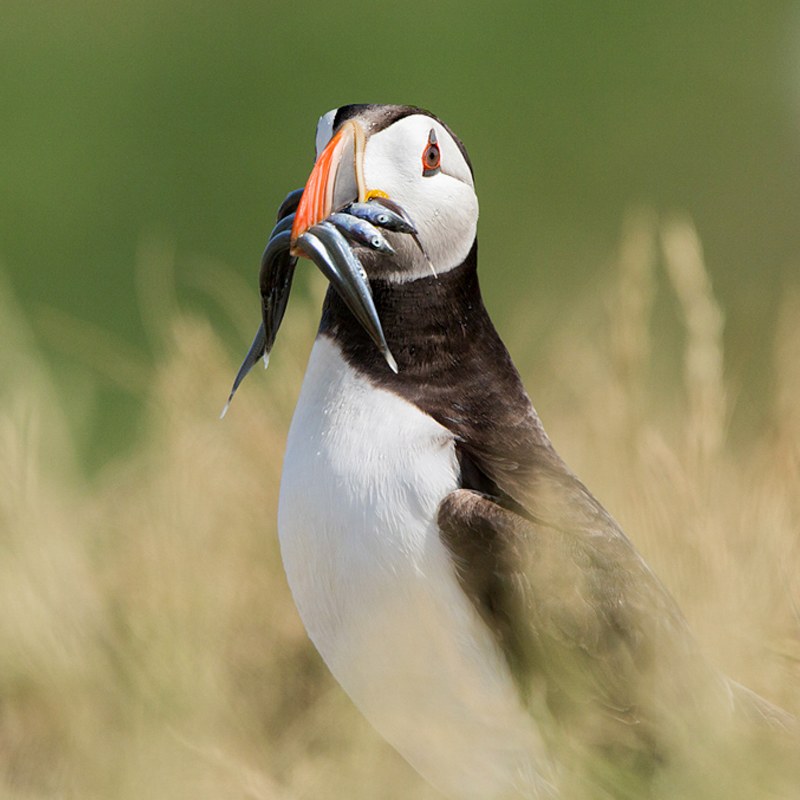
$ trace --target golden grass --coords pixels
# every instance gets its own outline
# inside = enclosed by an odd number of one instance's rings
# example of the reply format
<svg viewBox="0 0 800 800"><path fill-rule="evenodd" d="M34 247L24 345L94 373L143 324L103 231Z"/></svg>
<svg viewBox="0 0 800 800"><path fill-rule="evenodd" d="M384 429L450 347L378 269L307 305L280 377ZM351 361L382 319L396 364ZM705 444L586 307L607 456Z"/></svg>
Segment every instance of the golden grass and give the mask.
<svg viewBox="0 0 800 800"><path fill-rule="evenodd" d="M150 327L159 334L159 363L145 386L146 419L134 450L90 483L77 478L75 449L59 398L13 304L0 307L3 384L0 393L0 796L12 798L409 798L438 798L371 730L330 678L302 631L281 570L275 527L275 508L285 434L316 325L318 293L314 303L293 302L268 373L249 378L223 423L218 418L235 366L206 320L166 307ZM588 294L548 337L526 382L557 447L616 517L678 600L712 661L731 676L795 713L800 711L800 582L800 292L788 293L775 325L774 382L768 425L730 443L731 393L723 374L722 313L711 290L697 237L689 221L636 214L627 219L605 306ZM663 267L683 318L684 373L654 384L649 366L660 354L649 332L653 304L675 301L656 292L656 271ZM219 301L234 315L253 301L228 279ZM527 344L511 340L512 355Z"/></svg>

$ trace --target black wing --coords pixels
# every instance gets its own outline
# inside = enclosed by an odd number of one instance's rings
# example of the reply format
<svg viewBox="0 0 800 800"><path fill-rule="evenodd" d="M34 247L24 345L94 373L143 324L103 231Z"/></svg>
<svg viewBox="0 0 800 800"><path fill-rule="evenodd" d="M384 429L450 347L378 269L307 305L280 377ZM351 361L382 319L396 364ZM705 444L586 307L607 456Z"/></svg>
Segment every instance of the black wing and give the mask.
<svg viewBox="0 0 800 800"><path fill-rule="evenodd" d="M526 487L511 485L510 493L497 484L490 462L478 463L461 449L462 482L472 486L450 493L441 504L438 517L441 536L453 557L460 584L498 641L526 705L542 726L573 782L604 788L613 797L679 796L663 792L673 779L685 797L693 797L684 780L712 755L716 762L735 764L742 746L752 759L751 742L772 730L781 746L797 746L797 727L793 718L723 676L704 660L675 602L607 512L566 468L540 461L533 481ZM737 725L742 736L729 736ZM767 725L752 727L753 720Z"/></svg>

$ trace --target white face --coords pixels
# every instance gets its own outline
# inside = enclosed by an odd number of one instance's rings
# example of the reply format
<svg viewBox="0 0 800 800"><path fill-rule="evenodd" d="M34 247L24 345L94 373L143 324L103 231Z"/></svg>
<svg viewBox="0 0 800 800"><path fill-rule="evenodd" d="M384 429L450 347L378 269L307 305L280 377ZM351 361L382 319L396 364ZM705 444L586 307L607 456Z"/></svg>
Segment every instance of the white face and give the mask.
<svg viewBox="0 0 800 800"><path fill-rule="evenodd" d="M404 209L417 227L420 240L436 272L442 273L462 264L475 239L478 216L478 203L469 166L453 138L441 124L424 114L412 114L367 137L363 166L366 189L383 191ZM406 268L390 276L397 280L407 280L431 274L430 267L408 236L394 235L391 240ZM321 151L330 139L335 110L321 117L317 129L317 154ZM439 167L434 170L426 170L422 159L432 139L439 148Z"/></svg>

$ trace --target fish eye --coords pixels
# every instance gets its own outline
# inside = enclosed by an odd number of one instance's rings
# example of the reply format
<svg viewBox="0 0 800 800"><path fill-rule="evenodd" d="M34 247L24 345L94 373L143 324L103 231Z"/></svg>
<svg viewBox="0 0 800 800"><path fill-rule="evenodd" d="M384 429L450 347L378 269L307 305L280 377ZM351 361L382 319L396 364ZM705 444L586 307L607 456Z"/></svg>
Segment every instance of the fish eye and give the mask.
<svg viewBox="0 0 800 800"><path fill-rule="evenodd" d="M429 134L428 143L422 155L423 177L429 177L436 174L440 171L440 165L441 155L435 131L433 128Z"/></svg>

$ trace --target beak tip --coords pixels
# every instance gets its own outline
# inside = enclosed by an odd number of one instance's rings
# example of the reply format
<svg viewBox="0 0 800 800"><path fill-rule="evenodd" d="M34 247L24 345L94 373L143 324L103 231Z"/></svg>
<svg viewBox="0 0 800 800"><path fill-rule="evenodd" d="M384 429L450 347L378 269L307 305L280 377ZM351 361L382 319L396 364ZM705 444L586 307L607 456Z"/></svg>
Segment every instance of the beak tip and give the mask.
<svg viewBox="0 0 800 800"><path fill-rule="evenodd" d="M395 359L390 351L387 347L383 354L386 361L389 367L394 374L398 374L399 370L397 363Z"/></svg>

